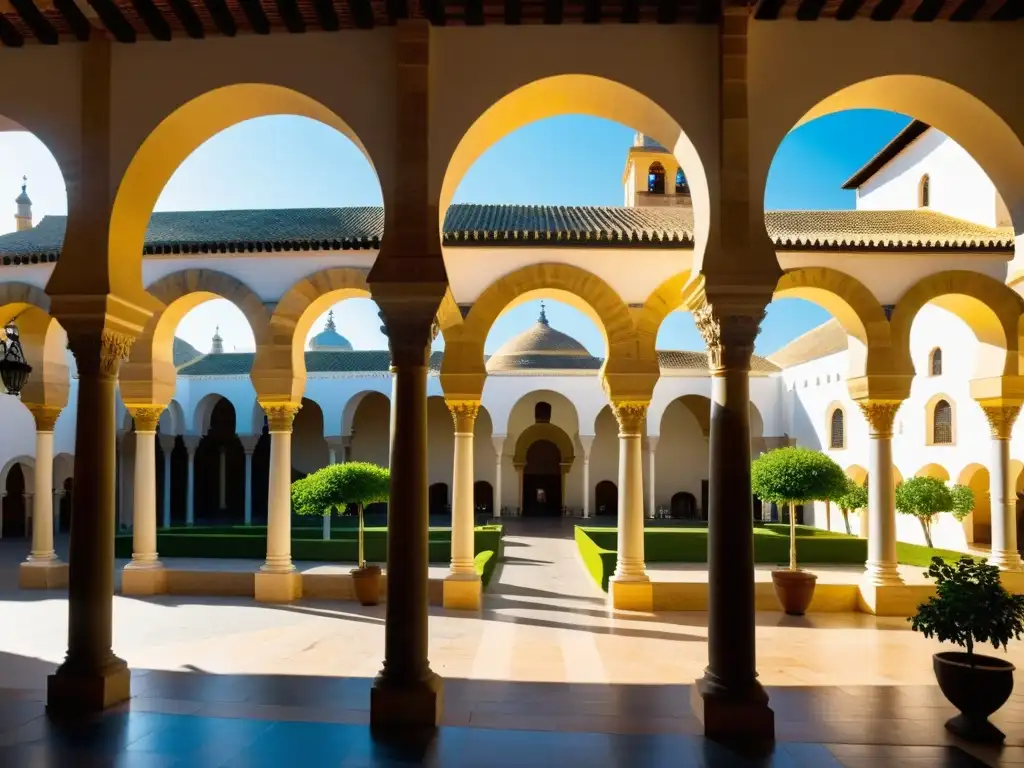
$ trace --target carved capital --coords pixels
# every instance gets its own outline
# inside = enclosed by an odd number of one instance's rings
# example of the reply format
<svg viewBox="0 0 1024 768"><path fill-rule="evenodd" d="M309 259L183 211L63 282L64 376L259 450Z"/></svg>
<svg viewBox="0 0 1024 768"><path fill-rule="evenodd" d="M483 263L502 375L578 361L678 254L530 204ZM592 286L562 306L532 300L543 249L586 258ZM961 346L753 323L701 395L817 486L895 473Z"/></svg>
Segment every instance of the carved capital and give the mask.
<svg viewBox="0 0 1024 768"><path fill-rule="evenodd" d="M30 404L26 404L26 406L34 418L37 432L53 432L57 420L62 410L61 407L49 405Z"/></svg>
<svg viewBox="0 0 1024 768"><path fill-rule="evenodd" d="M429 358L430 347L440 330L437 313L443 293L435 295L432 289L421 294L415 287L391 285L376 298L380 308L379 316L384 323L380 330L388 339L393 366L427 366Z"/></svg>
<svg viewBox="0 0 1024 768"><path fill-rule="evenodd" d="M991 435L994 439L1010 440L1013 427L1021 409L1021 405L981 405L989 424Z"/></svg>
<svg viewBox="0 0 1024 768"><path fill-rule="evenodd" d="M862 411L869 425L869 431L872 436L891 438L893 434L893 426L896 414L901 404L899 401L858 401L858 405Z"/></svg>
<svg viewBox="0 0 1024 768"><path fill-rule="evenodd" d="M133 406L128 409L134 420L135 428L136 433L149 433L156 432L160 417L164 409L164 406L156 405L148 406Z"/></svg>
<svg viewBox="0 0 1024 768"><path fill-rule="evenodd" d="M474 430L475 421L479 413L480 405L478 401L446 401L453 419L456 434L473 434Z"/></svg>
<svg viewBox="0 0 1024 768"><path fill-rule="evenodd" d="M268 431L272 433L277 432L291 432L294 419L298 411L301 407L301 404L289 402L282 403L260 403L266 414L268 423Z"/></svg>
<svg viewBox="0 0 1024 768"><path fill-rule="evenodd" d="M619 401L612 403L613 412L619 425L619 436L640 436L648 406L648 402L634 401Z"/></svg>
<svg viewBox="0 0 1024 768"><path fill-rule="evenodd" d="M99 334L69 334L69 347L74 355L80 376L98 376L105 379L113 379L117 377L121 362L127 361L134 338L125 333L104 328Z"/></svg>
<svg viewBox="0 0 1024 768"><path fill-rule="evenodd" d="M713 304L705 303L692 311L695 323L708 348L709 367L713 375L729 370L749 372L754 343L765 314L763 309L758 312L746 312L742 313L717 310Z"/></svg>

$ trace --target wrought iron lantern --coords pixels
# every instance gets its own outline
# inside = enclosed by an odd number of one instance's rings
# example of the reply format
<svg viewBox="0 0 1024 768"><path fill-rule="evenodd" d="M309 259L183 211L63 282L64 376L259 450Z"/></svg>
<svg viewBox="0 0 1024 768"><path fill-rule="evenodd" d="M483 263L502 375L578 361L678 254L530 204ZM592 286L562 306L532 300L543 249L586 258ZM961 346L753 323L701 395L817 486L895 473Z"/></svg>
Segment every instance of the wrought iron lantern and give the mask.
<svg viewBox="0 0 1024 768"><path fill-rule="evenodd" d="M11 320L4 328L5 339L0 341L0 350L2 354L0 361L0 377L8 394L16 396L20 394L31 372L32 368L25 360L18 329L15 323Z"/></svg>

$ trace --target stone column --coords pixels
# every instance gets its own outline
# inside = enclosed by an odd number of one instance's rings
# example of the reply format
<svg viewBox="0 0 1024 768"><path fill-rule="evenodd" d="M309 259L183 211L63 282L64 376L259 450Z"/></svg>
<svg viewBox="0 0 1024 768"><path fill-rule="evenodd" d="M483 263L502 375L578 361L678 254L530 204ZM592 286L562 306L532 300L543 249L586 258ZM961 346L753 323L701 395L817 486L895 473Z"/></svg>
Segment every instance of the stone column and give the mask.
<svg viewBox="0 0 1024 768"><path fill-rule="evenodd" d="M647 516L649 518L654 518L657 512L656 495L656 452L659 438L656 436L648 436L648 462L649 472L648 481L649 487L648 491L649 505Z"/></svg>
<svg viewBox="0 0 1024 768"><path fill-rule="evenodd" d="M34 418L36 426L36 442L34 488L35 503L32 516L32 543L29 556L19 569L19 585L23 588L54 588L67 586L67 564L60 562L54 551L54 515L53 462L54 426L61 411L60 407L29 404L28 407Z"/></svg>
<svg viewBox="0 0 1024 768"><path fill-rule="evenodd" d="M189 435L182 438L187 452L187 475L186 498L186 525L190 527L194 526L195 483L194 476L194 459L201 437L194 435Z"/></svg>
<svg viewBox="0 0 1024 768"><path fill-rule="evenodd" d="M244 524L249 527L252 523L252 460L253 454L260 437L259 435L247 435L240 438L243 448L245 456L245 485L244 508Z"/></svg>
<svg viewBox="0 0 1024 768"><path fill-rule="evenodd" d="M296 572L291 557L291 510L290 497L291 475L291 446L292 428L295 416L301 406L297 403L261 403L267 416L268 430L271 439L268 497L267 559L256 576L256 600L271 602L284 602L296 599L301 596L301 575Z"/></svg>
<svg viewBox="0 0 1024 768"><path fill-rule="evenodd" d="M716 307L707 298L693 310L694 320L706 344L711 375L711 403L709 441L708 556L708 667L692 689L691 704L708 737L716 739L740 739L750 742L774 739L774 715L768 704L768 696L757 679L756 663L753 536L749 404L749 371L754 342L764 315L764 303L755 301L761 297L742 294L735 300Z"/></svg>
<svg viewBox="0 0 1024 768"><path fill-rule="evenodd" d="M48 680L47 710L52 712L79 713L101 710L130 698L130 675L127 665L112 653L112 607L114 580L115 492L115 390L120 362L127 357L132 339L127 334L105 329L88 332L79 330L70 335L69 344L75 358L79 375L73 500L74 518L69 548L68 611L68 648L65 660Z"/></svg>
<svg viewBox="0 0 1024 768"><path fill-rule="evenodd" d="M892 449L893 422L901 402L895 401L859 401L859 405L869 425L868 538L868 555L865 571L865 583L875 587L898 586L904 583L897 567L896 538L895 481L893 472Z"/></svg>
<svg viewBox="0 0 1024 768"><path fill-rule="evenodd" d="M454 442L451 557L450 572L443 584L443 604L445 608L469 610L478 610L481 605L481 581L474 566L474 428L480 405L479 401L448 401L448 406L454 421Z"/></svg>
<svg viewBox="0 0 1024 768"><path fill-rule="evenodd" d="M591 449L595 438L594 436L585 436L581 435L580 439L584 454L583 473L583 518L590 518L590 502L591 494L589 466Z"/></svg>
<svg viewBox="0 0 1024 768"><path fill-rule="evenodd" d="M523 506L524 498L524 464L514 463L514 468L517 474L518 503L517 514L520 516L524 515L524 510Z"/></svg>
<svg viewBox="0 0 1024 768"><path fill-rule="evenodd" d="M984 404L982 406L990 425L992 441L992 457L990 469L991 525L991 555L988 562L1004 570L1021 571L1022 563L1018 547L1016 523L1016 497L1013 478L1010 473L1010 442L1014 423L1020 411L1020 405Z"/></svg>
<svg viewBox="0 0 1024 768"><path fill-rule="evenodd" d="M560 462L560 491L561 505L560 514L564 516L568 514L568 507L566 502L567 498L566 491L567 476L570 471L572 466L572 462Z"/></svg>
<svg viewBox="0 0 1024 768"><path fill-rule="evenodd" d="M171 526L172 482L172 457L176 439L174 435L160 435L159 438L164 460L164 475L162 513L162 527L168 530Z"/></svg>
<svg viewBox="0 0 1024 768"><path fill-rule="evenodd" d="M502 480L503 450L505 440L505 436L494 436L492 439L496 455L496 470L493 501L493 515L496 519L501 517L502 501Z"/></svg>
<svg viewBox="0 0 1024 768"><path fill-rule="evenodd" d="M637 401L619 401L611 403L619 428L618 523L617 563L615 571L609 580L609 595L614 608L649 611L653 609L653 590L645 570L644 554L643 482L641 438L648 403Z"/></svg>
<svg viewBox="0 0 1024 768"><path fill-rule="evenodd" d="M133 507L133 553L131 562L125 566L122 576L122 593L128 595L151 595L166 592L166 574L157 554L157 524L156 457L155 452L156 432L163 406L155 405L130 408L135 426L135 467Z"/></svg>

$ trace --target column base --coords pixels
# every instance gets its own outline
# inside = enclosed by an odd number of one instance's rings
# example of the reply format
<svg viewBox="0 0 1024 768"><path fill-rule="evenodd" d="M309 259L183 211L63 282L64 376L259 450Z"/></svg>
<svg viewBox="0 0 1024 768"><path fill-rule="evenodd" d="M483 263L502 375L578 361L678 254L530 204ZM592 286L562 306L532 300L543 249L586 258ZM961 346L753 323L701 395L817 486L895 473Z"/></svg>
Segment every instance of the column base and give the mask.
<svg viewBox="0 0 1024 768"><path fill-rule="evenodd" d="M19 587L23 589L66 589L68 585L68 564L55 558L44 560L28 560L19 564Z"/></svg>
<svg viewBox="0 0 1024 768"><path fill-rule="evenodd" d="M121 584L121 595L147 596L161 594L165 594L167 590L167 573L162 564L157 560L152 561L134 561L127 564L122 571Z"/></svg>
<svg viewBox="0 0 1024 768"><path fill-rule="evenodd" d="M639 577L622 577L613 575L609 578L608 597L612 609L645 612L653 612L653 584L646 575Z"/></svg>
<svg viewBox="0 0 1024 768"><path fill-rule="evenodd" d="M443 580L443 607L447 609L476 611L482 607L482 582L479 576L475 573L452 573Z"/></svg>
<svg viewBox="0 0 1024 768"><path fill-rule="evenodd" d="M382 674L377 677L371 690L370 713L371 730L379 732L392 730L433 729L439 725L443 710L443 679L431 672L426 679L410 683L390 681Z"/></svg>
<svg viewBox="0 0 1024 768"><path fill-rule="evenodd" d="M1019 552L1011 550L993 550L988 560L988 564L997 566L1000 570L1009 571L1020 571L1022 568L1022 560Z"/></svg>
<svg viewBox="0 0 1024 768"><path fill-rule="evenodd" d="M255 599L259 602L281 603L293 601L302 597L302 579L301 574L295 571L285 572L259 571L255 573Z"/></svg>
<svg viewBox="0 0 1024 768"><path fill-rule="evenodd" d="M719 689L705 677L696 681L691 691L690 701L693 712L702 725L705 737L720 742L736 742L749 747L769 744L775 740L774 713L768 703L768 696L757 681L746 694L736 695Z"/></svg>
<svg viewBox="0 0 1024 768"><path fill-rule="evenodd" d="M913 616L916 612L918 605L934 592L933 585L907 585L902 583L878 585L865 580L859 586L858 608L863 612L879 616L893 616L906 617Z"/></svg>
<svg viewBox="0 0 1024 768"><path fill-rule="evenodd" d="M900 574L896 563L884 563L868 561L865 566L865 570L863 578L864 583L876 586L902 586L904 582Z"/></svg>
<svg viewBox="0 0 1024 768"><path fill-rule="evenodd" d="M84 715L101 711L130 699L130 671L125 662L112 654L110 660L98 669L82 670L69 668L68 661L61 665L56 672L47 678L47 714L61 716Z"/></svg>

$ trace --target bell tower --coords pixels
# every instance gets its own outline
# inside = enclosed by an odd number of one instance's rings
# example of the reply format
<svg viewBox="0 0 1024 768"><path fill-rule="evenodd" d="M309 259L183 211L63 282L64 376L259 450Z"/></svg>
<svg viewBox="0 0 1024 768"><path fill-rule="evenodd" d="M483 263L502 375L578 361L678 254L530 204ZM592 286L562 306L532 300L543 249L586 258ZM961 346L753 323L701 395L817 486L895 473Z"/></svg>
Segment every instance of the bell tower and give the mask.
<svg viewBox="0 0 1024 768"><path fill-rule="evenodd" d="M628 152L623 178L624 192L624 206L629 207L648 207L653 206L692 207L692 201L685 175L672 153L649 137L638 131Z"/></svg>
<svg viewBox="0 0 1024 768"><path fill-rule="evenodd" d="M23 183L20 194L15 201L17 207L15 216L16 224L16 231L24 231L33 228L32 203L27 194L27 177L23 177Z"/></svg>

